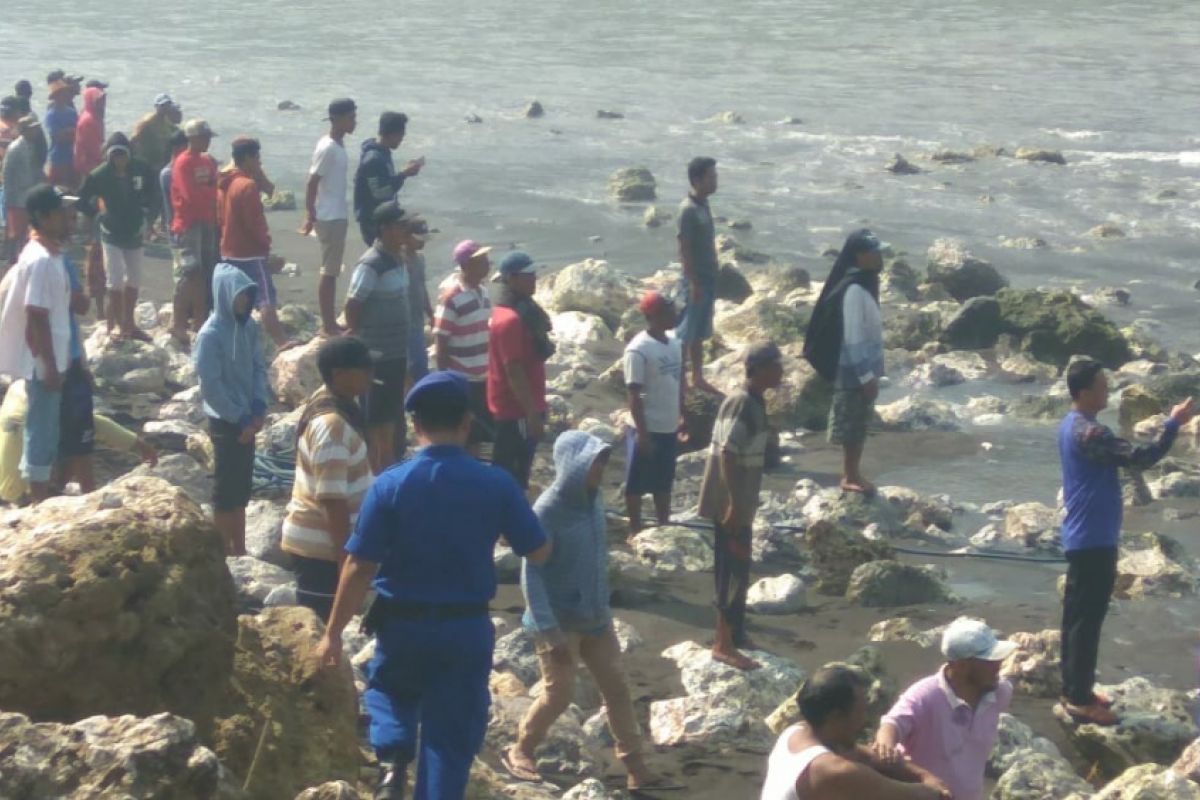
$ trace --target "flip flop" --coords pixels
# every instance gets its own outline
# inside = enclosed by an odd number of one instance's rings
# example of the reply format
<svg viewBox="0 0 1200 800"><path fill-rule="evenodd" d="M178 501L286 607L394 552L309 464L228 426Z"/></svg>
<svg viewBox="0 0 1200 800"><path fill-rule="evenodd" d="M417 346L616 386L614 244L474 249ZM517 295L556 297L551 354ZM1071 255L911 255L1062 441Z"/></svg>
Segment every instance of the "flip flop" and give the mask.
<svg viewBox="0 0 1200 800"><path fill-rule="evenodd" d="M544 782L544 778L536 771L532 771L517 764L512 760L508 748L501 753L500 758L501 763L510 776L520 781L529 783L540 784Z"/></svg>
<svg viewBox="0 0 1200 800"><path fill-rule="evenodd" d="M635 797L641 796L658 792L667 792L684 791L689 788L685 785L673 782L665 778L660 778L648 784L643 785L636 788L629 788L627 785L625 790Z"/></svg>
<svg viewBox="0 0 1200 800"><path fill-rule="evenodd" d="M1063 703L1064 712L1077 724L1094 724L1103 727L1109 727L1116 726L1120 721L1119 717L1109 709L1098 704L1081 708Z"/></svg>

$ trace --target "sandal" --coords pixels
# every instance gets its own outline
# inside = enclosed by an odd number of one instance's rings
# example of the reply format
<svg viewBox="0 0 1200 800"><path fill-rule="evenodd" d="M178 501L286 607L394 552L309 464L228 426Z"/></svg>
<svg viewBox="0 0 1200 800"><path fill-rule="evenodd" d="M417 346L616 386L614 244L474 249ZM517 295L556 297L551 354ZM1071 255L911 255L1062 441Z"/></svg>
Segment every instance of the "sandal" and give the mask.
<svg viewBox="0 0 1200 800"><path fill-rule="evenodd" d="M1087 706L1078 706L1063 702L1062 707L1066 714L1077 724L1093 724L1104 727L1116 726L1119 722L1119 718L1112 710L1097 703Z"/></svg>
<svg viewBox="0 0 1200 800"><path fill-rule="evenodd" d="M511 755L511 748L503 751L500 756L501 763L507 772L514 778L523 782L539 784L544 782L543 777L535 770L531 770L515 762Z"/></svg>

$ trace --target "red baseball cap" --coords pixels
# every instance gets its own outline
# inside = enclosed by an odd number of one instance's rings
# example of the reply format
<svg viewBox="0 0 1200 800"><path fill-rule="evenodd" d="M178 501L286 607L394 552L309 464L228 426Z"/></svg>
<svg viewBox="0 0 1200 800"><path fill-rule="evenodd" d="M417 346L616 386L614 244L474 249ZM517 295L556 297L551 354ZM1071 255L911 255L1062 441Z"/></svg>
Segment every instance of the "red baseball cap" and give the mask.
<svg viewBox="0 0 1200 800"><path fill-rule="evenodd" d="M642 297L638 307L643 314L650 315L656 313L664 307L671 305L671 301L658 291L653 290L649 290Z"/></svg>

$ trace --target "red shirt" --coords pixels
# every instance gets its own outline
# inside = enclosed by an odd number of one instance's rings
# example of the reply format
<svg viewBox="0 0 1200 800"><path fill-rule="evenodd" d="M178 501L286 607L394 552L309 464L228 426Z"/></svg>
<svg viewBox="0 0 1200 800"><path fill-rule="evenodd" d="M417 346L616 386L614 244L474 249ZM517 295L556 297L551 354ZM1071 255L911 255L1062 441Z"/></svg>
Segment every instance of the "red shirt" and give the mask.
<svg viewBox="0 0 1200 800"><path fill-rule="evenodd" d="M511 421L526 418L525 410L510 388L504 366L516 362L522 364L538 411L543 412L547 409L545 394L545 362L536 355L531 335L518 315L511 307L495 306L491 320L488 347L488 361L487 392L489 409L497 421Z"/></svg>
<svg viewBox="0 0 1200 800"><path fill-rule="evenodd" d="M217 190L218 164L208 153L195 153L186 149L175 158L172 169L171 199L173 215L172 232L180 236L198 223L217 225Z"/></svg>

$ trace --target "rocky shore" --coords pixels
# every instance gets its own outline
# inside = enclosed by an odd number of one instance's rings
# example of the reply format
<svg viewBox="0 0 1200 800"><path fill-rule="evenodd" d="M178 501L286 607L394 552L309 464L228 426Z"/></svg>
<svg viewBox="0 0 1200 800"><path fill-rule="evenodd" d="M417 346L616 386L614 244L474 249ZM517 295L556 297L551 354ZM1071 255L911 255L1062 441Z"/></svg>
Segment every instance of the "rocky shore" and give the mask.
<svg viewBox="0 0 1200 800"><path fill-rule="evenodd" d="M1173 458L1126 483L1130 520L1122 552L1113 637L1147 642L1144 660L1102 674L1124 720L1115 729L1077 726L1049 711L1059 696L1055 600L1058 509L1021 497L980 505L893 484L870 501L829 488L834 454L820 442L831 393L799 355L820 278L723 235L716 339L705 371L726 392L739 384L739 351L750 343L772 338L786 354L786 380L768 404L780 445L755 526L756 581L750 597L762 671L741 674L710 659L712 538L693 510L717 401L703 396L689 400L690 453L680 459L675 525L643 531L629 545L621 519L610 521L612 583L622 643L654 768L688 784L694 797L756 797L772 736L795 717L788 701L806 674L829 661L851 661L871 673L873 711L883 712L905 683L934 667L939 627L962 613L985 617L1021 645L1004 667L1019 693L989 767L996 800L1200 798L1200 756L1188 642L1157 643L1148 618L1197 594L1197 568L1188 547L1164 530L1188 529L1200 495L1199 426L1185 432ZM322 799L366 797L372 772L357 695L372 645L364 638L346 641L350 659L338 674L317 674L311 656L322 623L295 603L293 575L279 545L287 485L266 475L249 513L248 556L226 560L208 518L211 455L190 361L166 335L170 307L145 302L137 315L155 343L113 342L97 329L86 340L99 409L144 431L164 453L155 469L109 458L101 472L112 481L93 494L0 512L0 796L17 800L52 797ZM1200 391L1200 361L1161 346L1144 327L1121 328L1105 315L1106 305L1130 302L1126 289L1090 293L1010 287L1003 273L956 240L937 240L923 253L888 252L883 284L889 380L868 458L892 475L982 448L999 423L1030 425L1053 447L1050 425L1069 404L1060 374L1073 355L1093 355L1115 370L1120 425L1131 437L1153 437L1169 404ZM638 280L599 260L584 260L541 278L538 299L552 312L558 351L550 363L550 436L575 427L615 441L625 425L620 349L641 324L633 306L644 287L674 288L677 266ZM504 586L494 606L497 634L492 725L470 789L471 798L616 798L621 794L598 694L584 674L571 707L538 755L551 786L515 785L496 771L496 753L514 737L518 719L540 687L531 638L519 628L518 559L501 547L495 561ZM314 341L271 358L270 383L278 401L258 444L263 453L287 461L300 405L318 383ZM654 176L632 168L615 175L610 188L623 203L654 200ZM280 310L291 335L311 338L317 322L303 304ZM620 457L604 489L613 509L619 506ZM544 447L533 482L545 486L552 474Z"/></svg>

